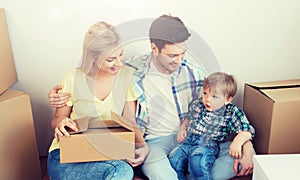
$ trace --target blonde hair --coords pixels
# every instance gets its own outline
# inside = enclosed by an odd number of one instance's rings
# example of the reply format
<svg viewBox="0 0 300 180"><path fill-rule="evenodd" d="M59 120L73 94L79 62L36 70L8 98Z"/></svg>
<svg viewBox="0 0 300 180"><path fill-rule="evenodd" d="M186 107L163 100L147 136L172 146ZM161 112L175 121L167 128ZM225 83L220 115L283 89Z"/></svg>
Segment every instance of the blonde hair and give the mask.
<svg viewBox="0 0 300 180"><path fill-rule="evenodd" d="M237 83L233 76L225 73L220 72L216 72L208 76L205 80L203 84L203 90L207 90L210 89L210 91L216 91L217 89L221 91L227 98L232 97L236 94L237 90Z"/></svg>
<svg viewBox="0 0 300 180"><path fill-rule="evenodd" d="M91 26L86 33L85 36L83 43L83 52L81 68L84 73L89 74L92 68L95 59L100 55L102 55L104 59L107 54L103 54L105 50L110 50L113 48L117 47L120 43L120 36L114 27L106 22L100 21Z"/></svg>

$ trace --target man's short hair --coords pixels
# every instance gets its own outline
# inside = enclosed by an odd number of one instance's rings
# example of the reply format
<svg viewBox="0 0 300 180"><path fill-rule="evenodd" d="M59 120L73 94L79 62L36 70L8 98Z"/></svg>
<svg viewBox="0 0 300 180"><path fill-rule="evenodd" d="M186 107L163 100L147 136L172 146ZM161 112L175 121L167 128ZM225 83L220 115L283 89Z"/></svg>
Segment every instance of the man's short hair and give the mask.
<svg viewBox="0 0 300 180"><path fill-rule="evenodd" d="M180 19L180 18L168 15L163 15L153 21L150 27L149 34L150 42L155 44L159 50L159 53L163 47L167 44L172 44L181 43L185 41L189 38L190 34L187 28L184 24Z"/></svg>

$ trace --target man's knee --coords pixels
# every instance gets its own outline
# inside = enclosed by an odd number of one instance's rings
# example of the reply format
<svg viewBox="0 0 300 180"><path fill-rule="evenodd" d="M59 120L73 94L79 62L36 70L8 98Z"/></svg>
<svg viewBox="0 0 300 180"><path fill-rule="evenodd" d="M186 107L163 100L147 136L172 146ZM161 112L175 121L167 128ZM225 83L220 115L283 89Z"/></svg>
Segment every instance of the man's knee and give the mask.
<svg viewBox="0 0 300 180"><path fill-rule="evenodd" d="M167 160L161 161L154 161L142 164L142 170L145 175L150 179L177 179L177 174L173 168L171 166L168 159Z"/></svg>
<svg viewBox="0 0 300 180"><path fill-rule="evenodd" d="M234 170L233 167L234 163L234 159L227 153L220 156L220 154L215 161L211 170L212 178L218 180L229 179L235 176Z"/></svg>

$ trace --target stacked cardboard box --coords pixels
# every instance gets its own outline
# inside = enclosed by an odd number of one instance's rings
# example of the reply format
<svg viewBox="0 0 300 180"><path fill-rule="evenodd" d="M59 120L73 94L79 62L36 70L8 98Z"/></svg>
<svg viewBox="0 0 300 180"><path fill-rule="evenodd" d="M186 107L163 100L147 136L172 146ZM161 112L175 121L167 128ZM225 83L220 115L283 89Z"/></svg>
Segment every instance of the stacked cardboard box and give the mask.
<svg viewBox="0 0 300 180"><path fill-rule="evenodd" d="M25 179L41 179L41 172L37 147L34 127L32 115L30 97L24 92L9 89L17 80L17 76L12 53L4 9L0 9L0 62L0 113L1 117L0 124L1 122L0 131L0 155L1 159L0 164L0 179L8 179L12 180Z"/></svg>
<svg viewBox="0 0 300 180"><path fill-rule="evenodd" d="M11 48L10 43L10 42L6 20L5 13L4 9L0 9L0 36L0 59L1 63L0 66L0 94L1 94L12 85L17 81L17 76Z"/></svg>
<svg viewBox="0 0 300 180"><path fill-rule="evenodd" d="M294 79L296 80L273 81L269 82L247 83L245 84L244 99L244 110L250 122L256 130L256 134L254 140L254 146L258 154L287 154L293 153L300 154L300 113L300 79Z"/></svg>

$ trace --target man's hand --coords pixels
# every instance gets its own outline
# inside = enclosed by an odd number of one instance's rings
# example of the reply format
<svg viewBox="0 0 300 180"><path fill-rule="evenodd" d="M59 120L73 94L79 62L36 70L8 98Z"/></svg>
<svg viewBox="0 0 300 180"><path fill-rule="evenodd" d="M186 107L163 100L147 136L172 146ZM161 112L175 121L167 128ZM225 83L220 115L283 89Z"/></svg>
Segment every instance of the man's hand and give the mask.
<svg viewBox="0 0 300 180"><path fill-rule="evenodd" d="M130 164L131 164L132 167L135 167L141 165L143 163L149 152L149 148L147 144L135 150L135 154L137 158L133 159L131 158L127 158L127 162Z"/></svg>
<svg viewBox="0 0 300 180"><path fill-rule="evenodd" d="M249 141L245 143L243 147L243 154L242 158L238 159L235 159L234 164L234 171L237 176L245 176L251 174L253 171L253 163L252 158L255 153L254 148L253 150L253 146L251 142L252 141ZM238 166L241 165L242 168L239 172L238 170Z"/></svg>
<svg viewBox="0 0 300 180"><path fill-rule="evenodd" d="M57 107L61 107L66 106L66 104L70 97L70 94L68 93L58 93L58 91L62 89L62 86L60 85L55 86L53 89L51 89L48 94L49 101L51 106L57 108Z"/></svg>

